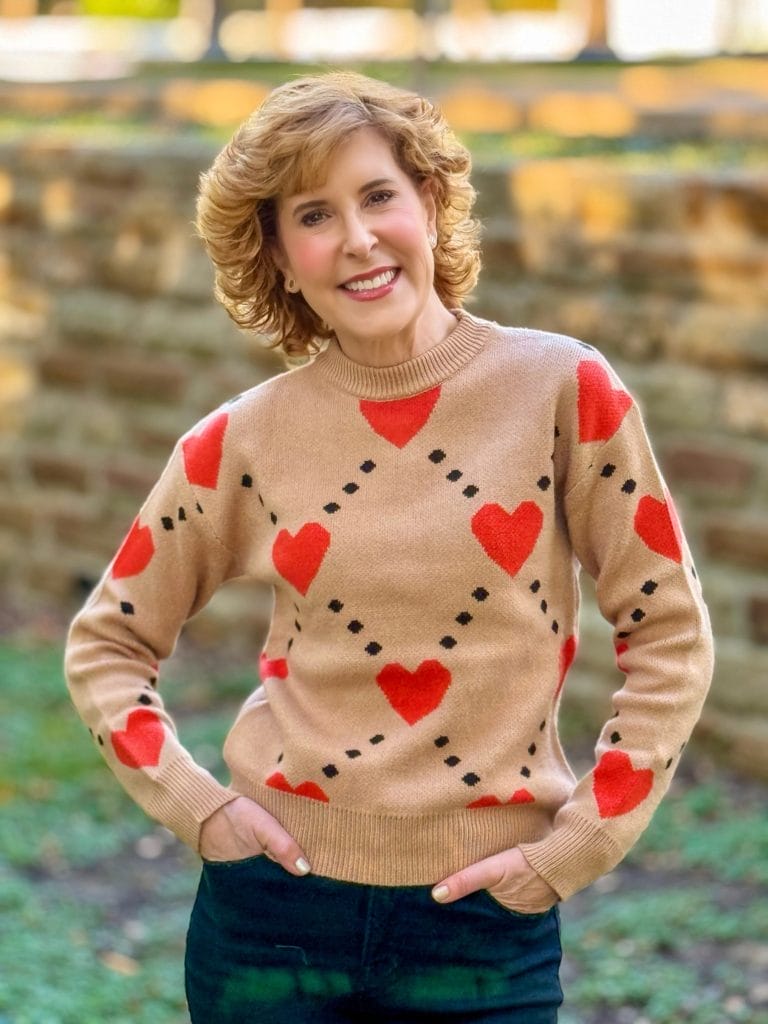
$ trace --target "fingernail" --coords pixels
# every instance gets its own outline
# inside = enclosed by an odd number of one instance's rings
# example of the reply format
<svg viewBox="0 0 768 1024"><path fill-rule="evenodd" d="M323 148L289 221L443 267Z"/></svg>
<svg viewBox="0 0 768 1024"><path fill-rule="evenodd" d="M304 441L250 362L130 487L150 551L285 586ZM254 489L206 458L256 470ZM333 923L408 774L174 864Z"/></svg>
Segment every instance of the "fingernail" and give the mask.
<svg viewBox="0 0 768 1024"><path fill-rule="evenodd" d="M435 900L439 902L446 900L449 895L449 890L447 886L442 885L437 887L432 891L432 895Z"/></svg>
<svg viewBox="0 0 768 1024"><path fill-rule="evenodd" d="M295 862L295 866L299 872L303 875L305 875L310 872L311 869L309 863L302 857Z"/></svg>

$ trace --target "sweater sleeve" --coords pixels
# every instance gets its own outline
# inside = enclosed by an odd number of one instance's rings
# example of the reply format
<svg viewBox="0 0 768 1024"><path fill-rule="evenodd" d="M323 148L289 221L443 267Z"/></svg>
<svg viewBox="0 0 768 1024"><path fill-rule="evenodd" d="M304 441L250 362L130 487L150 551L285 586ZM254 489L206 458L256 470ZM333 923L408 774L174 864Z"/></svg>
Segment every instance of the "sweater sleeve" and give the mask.
<svg viewBox="0 0 768 1024"><path fill-rule="evenodd" d="M221 583L240 574L236 558L218 537L210 520L214 505L222 506L224 486L219 487L218 473L226 414L209 418L199 432L182 439L107 570L71 626L64 666L72 700L108 764L131 797L150 815L196 849L202 822L236 795L195 762L178 740L176 730L158 691L158 664L172 653L183 624L206 604Z"/></svg>
<svg viewBox="0 0 768 1024"><path fill-rule="evenodd" d="M617 665L625 677L623 687L613 695L613 715L602 727L595 751L595 768L578 782L568 802L557 812L552 832L543 840L520 847L531 865L565 899L614 867L637 841L667 789L700 711L712 676L713 644L706 606L676 511L651 449L639 409L607 363L595 353L579 362L566 433L567 460L564 482L563 512L574 553L583 568L595 579L599 611L612 626Z"/></svg>

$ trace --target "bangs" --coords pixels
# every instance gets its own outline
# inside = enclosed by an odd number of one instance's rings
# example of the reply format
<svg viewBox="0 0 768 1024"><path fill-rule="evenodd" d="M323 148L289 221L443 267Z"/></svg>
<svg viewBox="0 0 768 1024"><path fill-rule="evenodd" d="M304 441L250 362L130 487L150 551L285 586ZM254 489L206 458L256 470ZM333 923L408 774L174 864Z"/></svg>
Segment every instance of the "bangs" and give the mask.
<svg viewBox="0 0 768 1024"><path fill-rule="evenodd" d="M283 137L287 150L278 157L280 166L274 166L273 178L281 183L279 199L317 190L327 181L329 166L340 146L352 138L355 132L367 127L376 130L391 146L391 139L369 110L362 105L349 103L335 105L324 112L321 118L315 117L310 124L286 126Z"/></svg>

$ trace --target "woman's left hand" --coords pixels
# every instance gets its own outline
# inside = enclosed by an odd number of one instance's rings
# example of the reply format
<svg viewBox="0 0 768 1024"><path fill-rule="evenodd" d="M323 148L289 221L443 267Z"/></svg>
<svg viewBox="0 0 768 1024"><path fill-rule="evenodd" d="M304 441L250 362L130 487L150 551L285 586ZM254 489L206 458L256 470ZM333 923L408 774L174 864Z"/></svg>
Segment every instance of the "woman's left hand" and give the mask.
<svg viewBox="0 0 768 1024"><path fill-rule="evenodd" d="M519 848L513 848L479 861L450 876L434 887L432 894L439 903L450 903L481 889L487 889L498 902L509 909L523 913L533 914L545 912L560 900L558 895L530 865Z"/></svg>

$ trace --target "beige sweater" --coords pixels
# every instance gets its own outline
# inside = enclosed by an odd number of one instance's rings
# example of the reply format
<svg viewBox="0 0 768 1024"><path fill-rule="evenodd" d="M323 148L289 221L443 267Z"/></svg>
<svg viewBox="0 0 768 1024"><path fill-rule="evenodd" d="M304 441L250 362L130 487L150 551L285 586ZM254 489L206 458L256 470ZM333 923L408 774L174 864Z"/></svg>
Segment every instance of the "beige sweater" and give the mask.
<svg viewBox="0 0 768 1024"><path fill-rule="evenodd" d="M182 439L115 558L72 626L66 661L71 695L108 763L132 797L150 814L195 847L201 823L236 793L253 797L294 834L318 874L369 884L431 884L466 864L515 845L564 899L616 865L642 832L669 783L701 707L713 668L711 632L692 561L633 400L601 356L589 346L562 336L502 327L461 313L458 328L440 345L404 364L376 369L351 362L334 342L309 365L278 376L219 408ZM274 588L274 613L260 665L261 683L245 703L225 743L229 788L198 766L180 743L157 689L158 663L171 653L180 630L224 581L238 577L255 578ZM580 565L595 578L601 611L613 627L617 662L625 677L597 742L595 770L576 782L556 734L559 699L577 648Z"/></svg>

